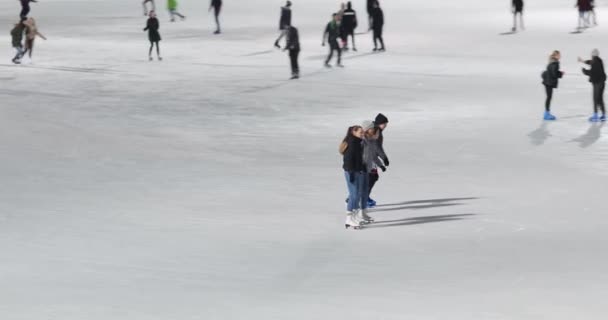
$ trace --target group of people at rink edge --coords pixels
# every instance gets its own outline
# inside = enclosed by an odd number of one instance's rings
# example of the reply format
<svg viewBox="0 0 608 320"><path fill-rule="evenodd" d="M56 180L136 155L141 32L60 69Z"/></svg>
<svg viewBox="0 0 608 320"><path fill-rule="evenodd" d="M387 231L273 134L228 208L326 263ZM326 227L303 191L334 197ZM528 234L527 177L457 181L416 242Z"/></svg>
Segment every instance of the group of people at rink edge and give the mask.
<svg viewBox="0 0 608 320"><path fill-rule="evenodd" d="M369 214L369 209L376 206L376 202L370 196L373 188L379 179L379 169L384 173L389 165L389 160L384 149L384 139L383 132L388 124L388 118L380 112L373 121L365 121L360 125L355 125L348 128L345 137L339 146L339 152L343 158L343 167L348 193L346 201L346 215L345 228L359 229L366 225L373 223L374 219Z"/></svg>

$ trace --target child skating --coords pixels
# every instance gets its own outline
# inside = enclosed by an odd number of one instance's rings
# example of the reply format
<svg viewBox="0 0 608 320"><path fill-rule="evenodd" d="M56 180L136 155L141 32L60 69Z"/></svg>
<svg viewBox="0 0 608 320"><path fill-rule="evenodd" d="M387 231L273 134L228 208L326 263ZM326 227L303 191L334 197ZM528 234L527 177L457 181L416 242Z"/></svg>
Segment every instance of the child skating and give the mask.
<svg viewBox="0 0 608 320"><path fill-rule="evenodd" d="M558 87L559 79L563 77L564 73L563 71L560 71L560 63L561 55L559 51L555 50L550 56L548 64L546 70L542 74L543 84L545 88L546 94L544 120L550 120L548 121L556 120L555 116L550 113L551 102L553 94L553 90Z"/></svg>
<svg viewBox="0 0 608 320"><path fill-rule="evenodd" d="M156 46L156 51L158 60L162 62L162 58L160 55L159 42L161 41L161 37L159 31L159 22L154 11L150 11L146 26L143 30L148 32L148 37L150 42L149 55L149 60L152 61L153 59L152 55L153 47Z"/></svg>
<svg viewBox="0 0 608 320"><path fill-rule="evenodd" d="M181 18L181 20L185 20L186 17L177 11L178 5L178 4L177 0L168 0L167 5L171 20L169 21L174 22L175 20L175 16L177 16Z"/></svg>
<svg viewBox="0 0 608 320"><path fill-rule="evenodd" d="M606 114L603 96L605 88L606 76L602 59L600 58L598 49L593 49L591 56L592 56L591 60L584 60L579 57L578 61L587 65L590 66L590 69L582 69L582 71L585 75L589 76L589 80L592 84L593 88L593 95L594 113L588 120L592 122L606 121ZM600 117L598 114L598 108L603 113Z"/></svg>

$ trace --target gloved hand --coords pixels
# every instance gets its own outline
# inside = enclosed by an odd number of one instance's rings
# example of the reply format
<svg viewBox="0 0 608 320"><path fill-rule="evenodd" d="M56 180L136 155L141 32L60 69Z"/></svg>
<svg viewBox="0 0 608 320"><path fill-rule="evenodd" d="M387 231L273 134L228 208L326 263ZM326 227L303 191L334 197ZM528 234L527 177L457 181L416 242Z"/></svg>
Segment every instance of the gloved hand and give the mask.
<svg viewBox="0 0 608 320"><path fill-rule="evenodd" d="M350 183L354 183L355 181L355 177L356 177L354 172L350 172L349 175L349 177Z"/></svg>
<svg viewBox="0 0 608 320"><path fill-rule="evenodd" d="M279 49L281 49L280 45L279 45L278 41L274 43L274 46Z"/></svg>
<svg viewBox="0 0 608 320"><path fill-rule="evenodd" d="M384 164L388 167L389 165L389 160L387 156L385 159L383 159Z"/></svg>
<svg viewBox="0 0 608 320"><path fill-rule="evenodd" d="M322 44L323 48L325 46L325 42L323 42Z"/></svg>
<svg viewBox="0 0 608 320"><path fill-rule="evenodd" d="M386 167L384 166L379 167L381 168L382 172L385 172L386 171Z"/></svg>

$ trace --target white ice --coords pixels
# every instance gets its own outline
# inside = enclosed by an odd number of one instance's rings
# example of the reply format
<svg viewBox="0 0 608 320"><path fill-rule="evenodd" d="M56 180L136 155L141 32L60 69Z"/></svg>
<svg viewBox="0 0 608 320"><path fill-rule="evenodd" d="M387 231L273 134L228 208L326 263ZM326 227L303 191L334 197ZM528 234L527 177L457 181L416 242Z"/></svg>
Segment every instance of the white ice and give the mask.
<svg viewBox="0 0 608 320"><path fill-rule="evenodd" d="M339 1L321 0L294 1L294 21L302 36L302 79L289 82L288 55L273 48L282 0L226 0L222 15L224 35L216 36L206 0L182 0L180 9L189 19L171 24L165 11L160 9L163 61L147 62L148 43L140 0L52 0L32 4L32 13L48 41L37 40L33 62L13 67L9 31L19 12L18 1L1 1L0 79L0 320L228 319L412 319L419 320L606 319L608 214L605 208L608 146L605 127L586 122L592 110L591 87L576 60L596 47L608 57L608 2L597 1L600 26L573 35L578 16L572 0L526 1L526 32L500 36L511 28L510 1L384 0L387 53L371 54L371 34L357 37L359 52L345 54L343 70L326 70L321 65L327 49L320 46L322 30ZM392 163L372 194L381 206L372 215L380 222L360 231L344 230L346 188L337 147L348 126L373 117L380 111L390 118L384 144ZM562 50L565 77L555 95L554 110L558 122L541 122L544 94L539 77L553 48ZM355 0L355 5L365 30L365 1Z"/></svg>

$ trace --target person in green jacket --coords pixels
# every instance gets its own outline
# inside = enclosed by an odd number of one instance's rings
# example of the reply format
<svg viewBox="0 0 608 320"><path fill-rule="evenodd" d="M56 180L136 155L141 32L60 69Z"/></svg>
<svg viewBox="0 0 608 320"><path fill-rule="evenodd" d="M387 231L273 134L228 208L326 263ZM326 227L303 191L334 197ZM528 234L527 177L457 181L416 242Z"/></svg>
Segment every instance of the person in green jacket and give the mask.
<svg viewBox="0 0 608 320"><path fill-rule="evenodd" d="M184 20L186 17L178 12L177 9L178 5L177 0L168 0L167 4L171 19L171 23L175 21L175 16L177 16L181 18L181 20Z"/></svg>
<svg viewBox="0 0 608 320"><path fill-rule="evenodd" d="M327 25L325 30L323 34L322 46L325 46L326 38L330 48L328 56L325 62L325 67L330 68L331 66L329 63L333 56L333 52L336 51L337 53L337 62L336 66L343 67L341 63L341 48L338 41L340 35L339 16L335 13L334 13L331 21Z"/></svg>
<svg viewBox="0 0 608 320"><path fill-rule="evenodd" d="M25 53L22 42L26 28L24 21L27 19L23 16L18 23L14 27L11 31L12 46L16 49L17 52L15 56L11 61L16 64L21 64L21 59Z"/></svg>

